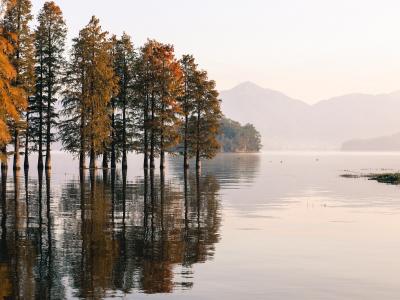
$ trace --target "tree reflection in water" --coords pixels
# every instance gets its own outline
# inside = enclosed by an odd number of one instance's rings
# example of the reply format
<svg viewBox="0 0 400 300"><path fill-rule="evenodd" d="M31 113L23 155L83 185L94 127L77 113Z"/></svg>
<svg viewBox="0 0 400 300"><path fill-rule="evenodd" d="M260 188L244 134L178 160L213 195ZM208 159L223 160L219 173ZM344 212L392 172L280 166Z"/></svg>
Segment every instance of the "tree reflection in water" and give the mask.
<svg viewBox="0 0 400 300"><path fill-rule="evenodd" d="M106 171L102 173L81 171L78 179L66 181L59 189L53 189L50 174L39 172L37 179L30 179L27 173L22 177L15 172L12 183L4 172L1 183L0 294L0 298L30 299L34 298L41 299L65 298L68 289L75 298L98 298L140 291L146 293L169 293L175 290L192 288L193 282L193 265L212 259L219 237L220 211L218 199L219 184L213 176L186 172L183 177L167 177L163 172L157 173L152 170L145 170L143 176L128 182L126 172ZM24 185L19 183L24 178Z"/></svg>

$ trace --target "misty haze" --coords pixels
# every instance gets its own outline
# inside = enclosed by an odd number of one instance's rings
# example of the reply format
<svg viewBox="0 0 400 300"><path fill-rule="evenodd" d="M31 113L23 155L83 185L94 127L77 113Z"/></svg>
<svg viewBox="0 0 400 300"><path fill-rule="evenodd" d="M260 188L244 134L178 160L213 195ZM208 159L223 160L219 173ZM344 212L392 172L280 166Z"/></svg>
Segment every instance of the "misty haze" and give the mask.
<svg viewBox="0 0 400 300"><path fill-rule="evenodd" d="M392 0L301 0L203 1L0 0L0 299L83 299L304 300L398 300L400 296L400 75L399 2Z"/></svg>

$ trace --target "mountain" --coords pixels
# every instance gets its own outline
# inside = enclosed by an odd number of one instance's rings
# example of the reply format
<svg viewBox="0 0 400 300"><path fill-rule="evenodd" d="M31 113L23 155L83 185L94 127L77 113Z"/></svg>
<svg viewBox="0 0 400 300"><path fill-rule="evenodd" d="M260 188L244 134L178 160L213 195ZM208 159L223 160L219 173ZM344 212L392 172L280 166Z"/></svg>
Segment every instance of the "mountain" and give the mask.
<svg viewBox="0 0 400 300"><path fill-rule="evenodd" d="M342 146L342 151L400 151L400 133L398 133L393 135L381 137L378 137L370 139L356 139L344 142Z"/></svg>
<svg viewBox="0 0 400 300"><path fill-rule="evenodd" d="M262 135L262 141L265 150L313 149L324 150L340 149L344 141L355 139L368 139L373 137L390 135L400 130L399 118L400 114L400 93L374 95L360 94L350 94L321 101L314 105L310 105L300 100L291 98L280 92L260 87L250 82L245 82L229 90L220 92L222 103L222 110L226 116L242 123L252 123Z"/></svg>

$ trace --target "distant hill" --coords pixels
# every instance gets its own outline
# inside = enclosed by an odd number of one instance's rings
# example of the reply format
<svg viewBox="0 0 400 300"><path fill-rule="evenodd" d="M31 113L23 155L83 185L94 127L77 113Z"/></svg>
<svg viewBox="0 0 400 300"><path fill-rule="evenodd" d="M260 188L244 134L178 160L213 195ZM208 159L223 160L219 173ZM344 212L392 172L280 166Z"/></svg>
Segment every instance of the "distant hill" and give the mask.
<svg viewBox="0 0 400 300"><path fill-rule="evenodd" d="M367 139L379 136L388 136L400 130L400 93L374 95L360 94L350 94L321 101L313 106L302 101L291 98L282 93L260 87L250 82L245 82L229 90L220 92L222 100L222 111L228 117L243 123L252 123L260 132L265 150L313 149L324 150L340 150L343 142L352 139Z"/></svg>
<svg viewBox="0 0 400 300"><path fill-rule="evenodd" d="M389 136L380 137L369 139L356 139L344 142L342 146L342 151L400 151L400 133Z"/></svg>

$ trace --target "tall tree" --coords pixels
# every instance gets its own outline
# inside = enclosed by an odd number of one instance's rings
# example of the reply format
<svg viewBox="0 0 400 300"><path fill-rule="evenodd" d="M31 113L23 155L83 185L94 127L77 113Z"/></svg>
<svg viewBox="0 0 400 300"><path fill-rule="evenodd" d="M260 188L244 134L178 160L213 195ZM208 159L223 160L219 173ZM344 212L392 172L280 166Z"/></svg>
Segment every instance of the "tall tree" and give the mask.
<svg viewBox="0 0 400 300"><path fill-rule="evenodd" d="M80 166L82 169L85 165L85 154L89 151L90 159L90 168L96 168L95 162L97 155L103 153L104 147L110 142L111 126L109 115L109 103L111 98L115 96L118 90L117 81L117 77L114 72L112 55L111 49L112 45L107 32L102 31L99 21L96 17L92 17L88 25L80 31L79 37L74 40L70 63L68 68L67 77L68 86L63 101L63 108L64 121L61 127L63 145L66 150L80 155Z"/></svg>
<svg viewBox="0 0 400 300"><path fill-rule="evenodd" d="M157 54L161 65L160 72L159 111L159 123L158 121L160 140L159 138L160 163L160 167L162 170L165 166L165 152L173 146L177 144L179 140L179 129L180 121L178 117L181 113L181 108L178 100L183 91L183 76L180 64L176 59L174 55L174 48L170 45L163 45Z"/></svg>
<svg viewBox="0 0 400 300"><path fill-rule="evenodd" d="M55 105L57 101L56 97L61 88L63 67L64 67L64 60L63 56L67 29L60 7L51 1L45 3L38 16L38 26L35 33L36 59L36 73L37 81L36 88L35 105L36 113L33 118L37 118L33 122L37 128L33 131L35 134L37 147L39 152L38 161L38 167L43 169L43 145L46 144L46 156L45 169L51 169L51 143L56 139L52 129L57 123L57 119L58 115L55 109Z"/></svg>
<svg viewBox="0 0 400 300"><path fill-rule="evenodd" d="M139 113L142 117L137 120L137 126L140 130L139 139L139 145L137 151L143 153L144 159L143 165L144 169L148 169L149 159L149 142L150 120L150 99L152 95L153 86L152 85L152 76L150 59L152 54L152 41L148 41L140 50L139 56L136 62L135 70L136 78L134 84L135 94L138 100L138 109Z"/></svg>
<svg viewBox="0 0 400 300"><path fill-rule="evenodd" d="M33 41L32 35L29 24L32 19L31 10L31 0L20 0L12 1L8 0L4 17L2 24L4 36L8 39L8 42L12 44L14 51L9 53L10 54L9 58L15 69L16 75L12 83L16 87L23 89L25 93L25 97L29 97L33 92L34 86L34 77L33 66L34 62ZM26 129L26 122L15 119L13 123L14 138L14 162L13 169L20 169L20 156L21 132ZM24 108L18 111L21 116L26 108L27 99L24 100Z"/></svg>
<svg viewBox="0 0 400 300"><path fill-rule="evenodd" d="M112 110L111 122L112 126L111 149L111 167L116 168L116 159L122 156L122 165L123 169L127 169L127 152L133 148L133 138L135 131L134 123L137 106L137 102L134 93L135 67L136 59L136 55L130 36L124 33L120 39L114 38L114 49L113 53L114 57L114 66L115 72L118 77L118 83L119 91L116 97L113 98L111 102Z"/></svg>
<svg viewBox="0 0 400 300"><path fill-rule="evenodd" d="M196 86L194 107L194 111L189 121L189 133L191 136L189 139L189 155L196 157L196 169L200 169L202 158L210 159L216 155L220 147L217 138L220 122L222 116L218 94L215 87L215 82L207 79L207 74L204 70L200 72L196 72Z"/></svg>
<svg viewBox="0 0 400 300"><path fill-rule="evenodd" d="M174 56L174 50L172 45L163 44L153 40L149 40L141 49L140 56L138 60L137 83L138 93L143 111L143 138L144 166L146 169L149 157L151 169L155 167L155 157L161 155L160 167L164 169L164 159L165 151L177 141L177 125L178 121L179 105L177 98L180 95L182 83L182 73L179 64Z"/></svg>
<svg viewBox="0 0 400 300"><path fill-rule="evenodd" d="M183 74L183 92L179 100L181 106L183 119L183 124L181 132L183 146L184 168L186 169L189 167L188 160L189 133L189 120L192 114L195 107L196 76L197 72L198 72L194 57L191 55L184 55L180 61L181 66Z"/></svg>
<svg viewBox="0 0 400 300"><path fill-rule="evenodd" d="M19 121L20 117L20 112L26 108L26 97L23 89L12 84L13 81L15 81L17 74L15 69L9 58L14 52L13 44L15 44L17 38L16 34L10 31L5 32L5 26L0 26L0 151L1 165L2 169L7 168L7 150L6 148L11 138L10 130L8 125L10 120L11 120L15 123ZM3 19L4 14L14 8L16 1L8 1L0 4L0 15ZM10 38L14 41L10 43Z"/></svg>

